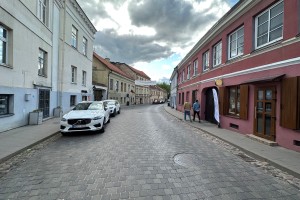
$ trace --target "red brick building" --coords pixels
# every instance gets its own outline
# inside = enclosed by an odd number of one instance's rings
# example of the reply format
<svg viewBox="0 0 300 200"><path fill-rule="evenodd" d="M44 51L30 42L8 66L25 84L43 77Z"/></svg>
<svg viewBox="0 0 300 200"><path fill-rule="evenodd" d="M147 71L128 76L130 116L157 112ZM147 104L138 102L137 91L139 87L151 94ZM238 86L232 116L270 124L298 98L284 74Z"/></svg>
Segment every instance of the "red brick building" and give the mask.
<svg viewBox="0 0 300 200"><path fill-rule="evenodd" d="M212 123L217 123L215 116L215 110L219 115L219 121L222 128L233 130L245 134L250 134L277 143L281 146L300 152L300 0L257 0L253 1L241 0L206 33L178 65L178 76L177 109L181 111L184 101L192 102L197 98L201 103L201 118ZM214 101L213 88L217 94L217 102Z"/></svg>

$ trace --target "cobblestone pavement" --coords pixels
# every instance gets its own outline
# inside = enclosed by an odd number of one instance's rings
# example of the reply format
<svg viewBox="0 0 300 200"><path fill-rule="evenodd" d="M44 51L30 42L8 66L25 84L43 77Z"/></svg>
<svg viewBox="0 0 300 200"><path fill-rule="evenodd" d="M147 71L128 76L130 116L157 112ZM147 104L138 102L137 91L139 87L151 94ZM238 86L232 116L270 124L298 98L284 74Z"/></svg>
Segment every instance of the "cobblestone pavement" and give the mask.
<svg viewBox="0 0 300 200"><path fill-rule="evenodd" d="M217 139L189 126L164 112L161 105L150 105L148 106L138 106L128 109L123 109L121 114L113 118L103 134L74 135L67 137L57 136L9 160L0 166L1 177L0 182L0 199L116 199L236 199L300 199L300 192L297 184L298 180L262 162L256 161L241 152L237 149Z"/></svg>

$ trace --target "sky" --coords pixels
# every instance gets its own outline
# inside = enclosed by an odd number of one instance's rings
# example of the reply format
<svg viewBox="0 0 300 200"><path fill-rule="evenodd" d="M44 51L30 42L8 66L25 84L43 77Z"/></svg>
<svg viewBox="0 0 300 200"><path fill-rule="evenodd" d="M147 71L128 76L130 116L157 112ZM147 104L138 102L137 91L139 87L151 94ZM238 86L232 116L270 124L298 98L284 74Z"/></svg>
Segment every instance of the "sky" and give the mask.
<svg viewBox="0 0 300 200"><path fill-rule="evenodd" d="M239 1L237 0L87 0L77 0L77 1L97 30L94 42L94 51L102 57L107 58L114 62L118 62L125 63L145 73L150 77L152 81L163 82L168 82L174 69L184 57L209 29L233 6Z"/></svg>

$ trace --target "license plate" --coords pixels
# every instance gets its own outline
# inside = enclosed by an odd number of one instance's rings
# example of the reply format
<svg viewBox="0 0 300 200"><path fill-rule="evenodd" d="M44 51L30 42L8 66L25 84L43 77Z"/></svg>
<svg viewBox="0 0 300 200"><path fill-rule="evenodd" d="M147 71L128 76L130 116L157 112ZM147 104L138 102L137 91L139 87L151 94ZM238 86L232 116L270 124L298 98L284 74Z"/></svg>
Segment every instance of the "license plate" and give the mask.
<svg viewBox="0 0 300 200"><path fill-rule="evenodd" d="M72 128L83 128L87 126L84 125L72 125Z"/></svg>

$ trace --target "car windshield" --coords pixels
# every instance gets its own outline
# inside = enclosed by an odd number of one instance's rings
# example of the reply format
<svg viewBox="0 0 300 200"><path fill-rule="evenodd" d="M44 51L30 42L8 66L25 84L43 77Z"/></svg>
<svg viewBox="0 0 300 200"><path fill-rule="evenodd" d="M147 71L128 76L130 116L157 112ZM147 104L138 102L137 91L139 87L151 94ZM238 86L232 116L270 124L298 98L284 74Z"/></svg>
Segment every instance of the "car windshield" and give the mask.
<svg viewBox="0 0 300 200"><path fill-rule="evenodd" d="M103 109L103 105L100 103L90 102L86 102L84 103L80 103L75 106L73 110L99 110Z"/></svg>
<svg viewBox="0 0 300 200"><path fill-rule="evenodd" d="M110 101L106 103L108 103L108 105L115 105L115 102L111 101Z"/></svg>

